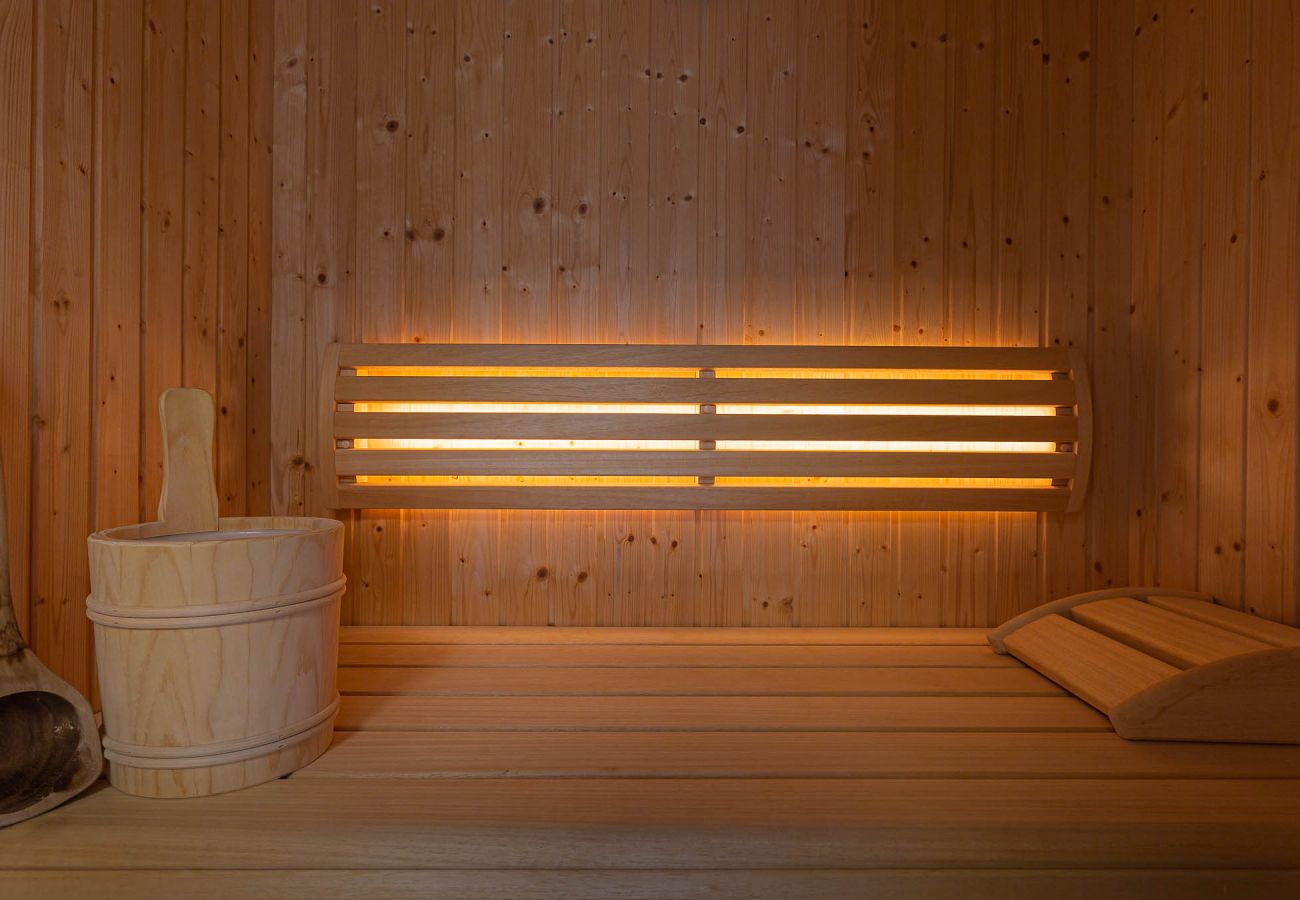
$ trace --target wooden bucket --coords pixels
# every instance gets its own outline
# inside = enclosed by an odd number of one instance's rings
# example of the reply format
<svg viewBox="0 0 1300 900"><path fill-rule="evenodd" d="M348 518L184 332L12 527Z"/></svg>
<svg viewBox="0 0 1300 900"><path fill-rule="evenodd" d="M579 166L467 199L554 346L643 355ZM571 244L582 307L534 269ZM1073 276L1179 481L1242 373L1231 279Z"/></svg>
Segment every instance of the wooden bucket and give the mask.
<svg viewBox="0 0 1300 900"><path fill-rule="evenodd" d="M216 518L215 490L210 489L211 399L197 390L164 395L164 430L172 417L161 521L100 531L89 538L91 590L87 605L94 632L110 783L129 794L153 797L193 797L228 791L278 778L312 761L330 745L338 702L336 680L339 609L343 586L343 525L334 519L286 517ZM175 421L191 417L182 430Z"/></svg>
<svg viewBox="0 0 1300 900"><path fill-rule="evenodd" d="M339 602L344 589L342 524L332 519L275 518L227 518L212 533L158 536L159 522L100 531L90 538L92 592L87 611L93 622L105 732L103 742L111 784L128 793L154 797L187 797L223 792L273 779L308 764L329 746L338 702L336 683Z"/></svg>

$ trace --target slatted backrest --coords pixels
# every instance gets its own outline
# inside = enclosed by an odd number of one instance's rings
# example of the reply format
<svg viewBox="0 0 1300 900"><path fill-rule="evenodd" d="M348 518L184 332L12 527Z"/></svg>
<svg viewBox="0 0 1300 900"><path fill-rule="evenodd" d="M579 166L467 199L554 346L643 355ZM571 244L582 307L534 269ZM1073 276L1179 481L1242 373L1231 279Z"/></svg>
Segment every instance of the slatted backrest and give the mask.
<svg viewBox="0 0 1300 900"><path fill-rule="evenodd" d="M1055 348L1001 348L661 345L337 344L330 347L322 380L322 463L335 508L813 509L1061 511L1080 508L1086 488L1091 427L1088 381L1079 353Z"/></svg>

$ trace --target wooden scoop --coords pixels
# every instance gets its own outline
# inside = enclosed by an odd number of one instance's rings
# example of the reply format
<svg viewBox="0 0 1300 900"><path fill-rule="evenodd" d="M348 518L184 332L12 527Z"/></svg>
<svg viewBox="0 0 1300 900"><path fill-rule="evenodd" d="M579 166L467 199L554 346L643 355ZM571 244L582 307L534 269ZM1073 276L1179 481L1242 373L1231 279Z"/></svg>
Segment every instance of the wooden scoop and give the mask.
<svg viewBox="0 0 1300 900"><path fill-rule="evenodd" d="M25 645L17 625L9 582L7 534L3 474L0 470L0 828L40 814L83 791L99 777L103 767L100 740L93 713L83 696L39 661Z"/></svg>
<svg viewBox="0 0 1300 900"><path fill-rule="evenodd" d="M215 532L218 528L218 502L213 473L214 404L211 395L201 389L175 388L164 391L160 399L160 417L164 440L163 451L164 477L158 515L165 527L161 534Z"/></svg>

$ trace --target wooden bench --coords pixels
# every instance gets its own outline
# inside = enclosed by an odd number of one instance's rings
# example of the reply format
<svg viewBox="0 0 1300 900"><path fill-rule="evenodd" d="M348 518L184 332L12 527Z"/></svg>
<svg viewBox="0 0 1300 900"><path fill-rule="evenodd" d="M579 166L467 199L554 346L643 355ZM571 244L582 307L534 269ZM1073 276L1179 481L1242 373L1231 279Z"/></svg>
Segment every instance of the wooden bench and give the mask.
<svg viewBox="0 0 1300 900"><path fill-rule="evenodd" d="M1154 589L1122 588L1075 595L1024 613L990 634L990 643L999 653L1010 653L1109 716L1118 734L1129 739L1280 743L1300 743L1300 631L1217 604L1209 595Z"/></svg>
<svg viewBox="0 0 1300 900"><path fill-rule="evenodd" d="M788 346L405 344L338 344L330 346L321 383L321 456L334 508L803 509L982 510L1059 511L1079 509L1086 489L1092 429L1087 375L1078 352L1055 348L984 348Z"/></svg>

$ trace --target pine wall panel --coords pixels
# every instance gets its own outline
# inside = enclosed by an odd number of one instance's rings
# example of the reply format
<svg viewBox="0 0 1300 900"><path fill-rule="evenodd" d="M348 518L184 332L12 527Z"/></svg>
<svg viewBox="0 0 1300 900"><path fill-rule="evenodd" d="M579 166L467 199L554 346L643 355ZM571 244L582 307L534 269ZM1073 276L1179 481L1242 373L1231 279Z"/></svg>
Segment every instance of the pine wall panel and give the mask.
<svg viewBox="0 0 1300 900"><path fill-rule="evenodd" d="M217 474L222 515L268 513L270 355L264 348L272 333L261 321L271 312L270 167L270 5L256 0L56 0L0 0L0 285L0 452L5 470L13 584L20 624L29 643L54 669L84 691L93 688L93 651L85 604L88 586L85 537L92 530L153 518L162 484L157 399L164 388L186 384L210 390L218 402Z"/></svg>
<svg viewBox="0 0 1300 900"><path fill-rule="evenodd" d="M322 217L352 281L343 320L336 293L323 315L361 337L441 340L1074 345L1088 354L1096 378L1098 442L1093 503L1074 516L945 514L369 512L358 515L349 621L594 624L980 624L999 621L1050 596L1133 580L1203 585L1278 617L1295 617L1294 528L1295 281L1285 255L1294 242L1293 192L1253 189L1266 208L1251 212L1251 172L1265 162L1290 176L1295 73L1289 70L1294 8L1284 1L1171 8L1162 0L926 2L717 0L407 3L405 35L376 60L370 47L376 28L395 36L400 4L335 2L307 6L308 60L335 54L355 61L357 128L321 130L306 156L353 160L351 170L279 199L286 215L317 221L312 196L342 190ZM391 255L368 217L401 202L408 252ZM327 117L335 89L308 85L306 121ZM343 18L358 28L321 46L322 22ZM313 396L319 344L301 366L305 404ZM381 123L366 91L388 83ZM298 147L297 128L277 121L279 142ZM271 479L290 483L299 473L280 458ZM379 140L386 162L378 179L367 176ZM308 294L330 285L304 271Z"/></svg>
<svg viewBox="0 0 1300 900"><path fill-rule="evenodd" d="M816 0L56 0L0 0L0 117L21 127L0 129L0 419L20 620L39 651L80 684L90 676L82 533L150 514L157 498L161 456L154 410L160 389L185 383L213 390L220 407L218 477L223 512L320 512L317 377L325 345L334 340L1067 345L1087 353L1095 379L1096 450L1089 506L1080 515L369 511L349 515L347 621L377 623L728 624L987 624L1066 591L1133 582L1199 586L1273 618L1297 621L1297 420L1300 343L1300 5L1290 0L1171 5L1164 0Z"/></svg>

